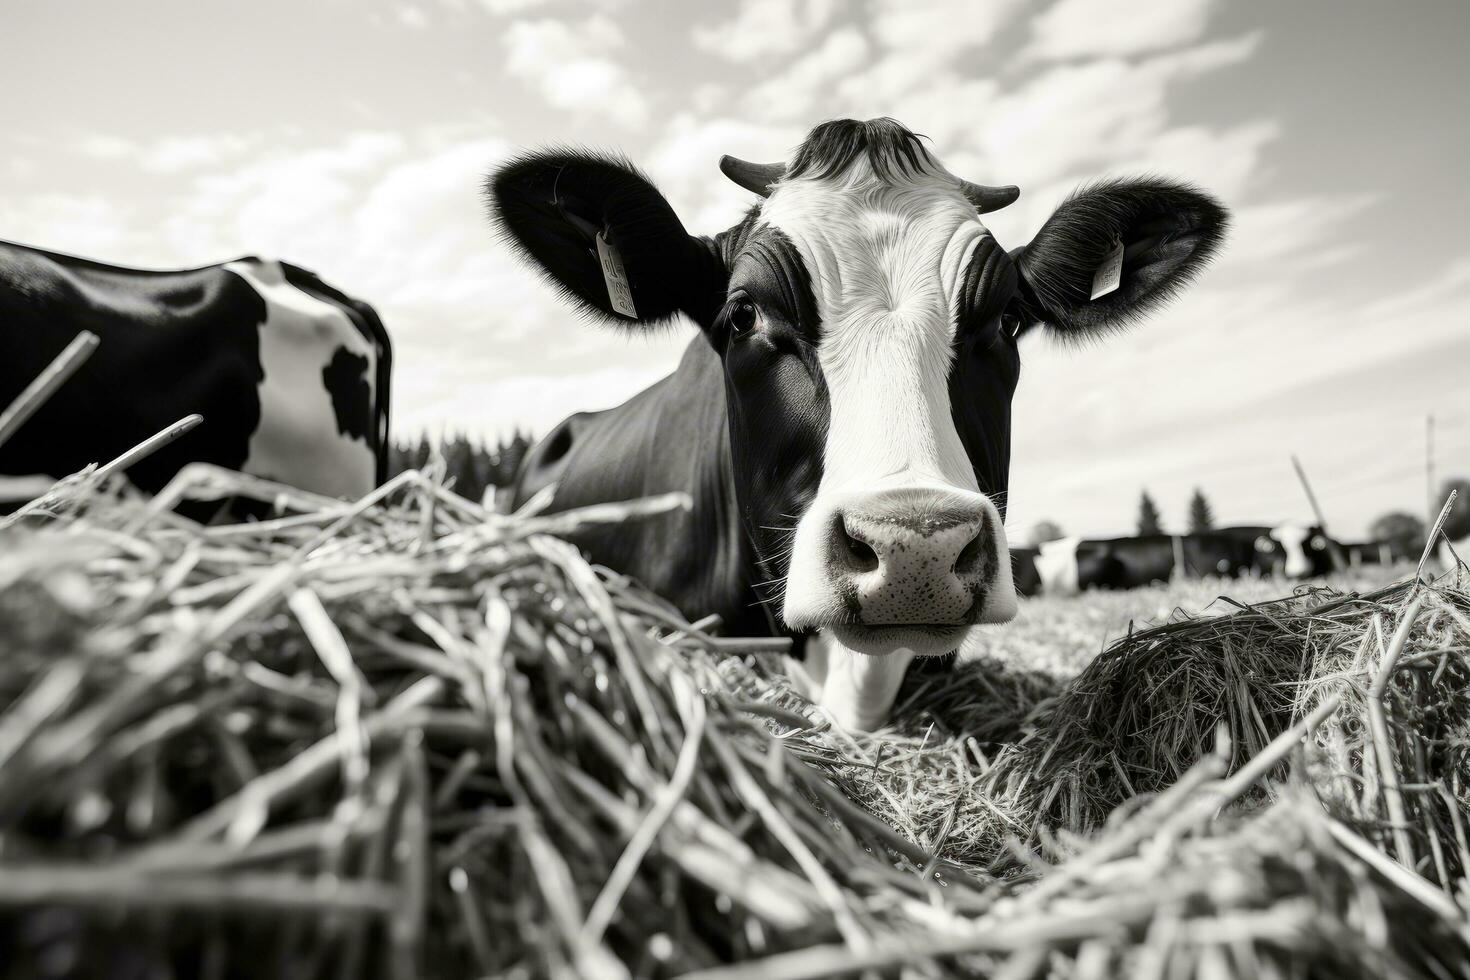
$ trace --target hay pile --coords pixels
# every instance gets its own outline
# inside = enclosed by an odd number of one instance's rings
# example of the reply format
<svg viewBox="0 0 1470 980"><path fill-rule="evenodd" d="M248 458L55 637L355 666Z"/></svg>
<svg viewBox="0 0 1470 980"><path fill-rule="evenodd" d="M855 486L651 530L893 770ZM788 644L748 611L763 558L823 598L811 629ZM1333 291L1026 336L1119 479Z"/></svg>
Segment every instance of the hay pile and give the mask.
<svg viewBox="0 0 1470 980"><path fill-rule="evenodd" d="M187 471L152 505L83 477L66 484L0 532L0 973L18 977L592 976L811 977L862 971L913 976L1470 976L1466 823L1470 786L1470 600L1453 579L1364 596L1303 595L1216 619L1182 622L1127 637L1068 685L984 662L909 678L895 732L859 738L832 728L783 685L776 641L719 637L618 576L590 567L555 535L584 522L633 520L683 501L670 498L547 517L494 515L446 490L434 471L406 473L355 506L201 467ZM251 525L198 527L167 510L173 501L238 494L273 502L283 516Z"/></svg>

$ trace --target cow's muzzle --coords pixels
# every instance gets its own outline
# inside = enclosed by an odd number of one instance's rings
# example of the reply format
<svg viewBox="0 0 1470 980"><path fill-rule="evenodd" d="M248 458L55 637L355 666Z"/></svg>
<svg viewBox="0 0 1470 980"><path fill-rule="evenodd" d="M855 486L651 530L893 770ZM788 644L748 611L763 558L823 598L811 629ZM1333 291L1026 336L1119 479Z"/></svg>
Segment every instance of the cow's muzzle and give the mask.
<svg viewBox="0 0 1470 980"><path fill-rule="evenodd" d="M905 488L837 495L815 502L799 528L786 599L786 621L793 628L828 627L852 650L878 654L904 648L925 656L955 650L970 626L984 622L1001 622L1013 617L1016 606L1003 532L994 506L981 494L947 489Z"/></svg>

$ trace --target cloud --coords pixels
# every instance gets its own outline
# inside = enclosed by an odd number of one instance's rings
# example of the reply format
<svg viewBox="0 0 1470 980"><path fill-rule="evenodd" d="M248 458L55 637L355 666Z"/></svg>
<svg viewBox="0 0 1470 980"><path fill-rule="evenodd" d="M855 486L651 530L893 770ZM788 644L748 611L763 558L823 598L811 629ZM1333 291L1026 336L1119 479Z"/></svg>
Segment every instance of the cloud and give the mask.
<svg viewBox="0 0 1470 980"><path fill-rule="evenodd" d="M763 57L788 54L805 48L814 35L828 23L836 8L836 0L741 0L733 18L718 24L693 27L692 36L696 48L738 63L750 62Z"/></svg>
<svg viewBox="0 0 1470 980"><path fill-rule="evenodd" d="M240 157L260 144L262 138L259 134L225 133L199 133L169 136L147 141L136 141L106 134L91 134L75 141L74 148L85 157L101 160L131 163L146 173L170 175L216 167L229 160Z"/></svg>
<svg viewBox="0 0 1470 980"><path fill-rule="evenodd" d="M549 106L583 114L601 114L624 126L640 126L648 116L648 104L623 67L608 55L625 45L625 38L613 19L598 13L578 24L552 19L512 22L506 30L506 72L533 85Z"/></svg>
<svg viewBox="0 0 1470 980"><path fill-rule="evenodd" d="M1150 5L1144 13L1135 0L1061 0L1031 22L1031 40L1027 55L1050 59L1132 55L1194 42L1203 34L1216 0L1171 0L1167 3Z"/></svg>
<svg viewBox="0 0 1470 980"><path fill-rule="evenodd" d="M1310 195L1291 199L1238 205L1235 209L1231 248L1231 265L1269 265L1275 269L1292 268L1300 272L1309 264L1316 264L1317 257L1310 254L1324 246L1352 239L1343 225L1361 214L1375 199L1369 195L1359 194L1347 196Z"/></svg>
<svg viewBox="0 0 1470 980"><path fill-rule="evenodd" d="M425 30L429 25L429 18L425 11L420 7L411 4L401 3L394 10L394 16L398 25L406 29L417 31Z"/></svg>
<svg viewBox="0 0 1470 980"><path fill-rule="evenodd" d="M950 0L871 0L868 32L877 47L865 70L850 73L836 83L837 94L844 106L873 106L881 100L896 104L917 89L939 90L959 77L973 79L985 75L981 52L992 44L1023 7L1022 0L987 0L977 3L955 3ZM861 115L896 114L891 110L863 110ZM972 114L980 107L968 106Z"/></svg>
<svg viewBox="0 0 1470 980"><path fill-rule="evenodd" d="M523 12L532 9L545 6L550 0L478 0L480 6L488 12L494 15L503 15Z"/></svg>
<svg viewBox="0 0 1470 980"><path fill-rule="evenodd" d="M139 216L125 204L102 194L46 192L37 194L0 196L0 229L4 229L3 238L87 257L110 256L126 264L147 264L143 257L129 259L142 244Z"/></svg>
<svg viewBox="0 0 1470 980"><path fill-rule="evenodd" d="M797 60L784 71L751 88L744 102L759 119L784 121L811 118L820 95L836 80L852 73L869 58L870 46L863 34L854 28L843 28L828 35L819 47Z"/></svg>
<svg viewBox="0 0 1470 980"><path fill-rule="evenodd" d="M752 194L728 181L718 170L719 157L728 154L759 162L784 160L806 132L799 124L763 123L725 117L706 118L683 112L668 122L662 137L642 162L674 207L687 228L696 233L710 233L731 226L755 200Z"/></svg>
<svg viewBox="0 0 1470 980"><path fill-rule="evenodd" d="M575 412L610 408L669 373L677 362L677 348L668 345L640 364L581 371L548 371L505 375L504 369L478 369L471 363L464 369L442 374L437 364L399 381L396 389L394 429L403 434L424 430L436 432L451 429L503 436L523 427L540 434Z"/></svg>
<svg viewBox="0 0 1470 980"><path fill-rule="evenodd" d="M977 3L956 3L951 0L875 0L871 6L871 34L887 49L912 52L917 58L928 58L934 67L944 63L959 52L988 45L1023 6L1022 0L987 0Z"/></svg>
<svg viewBox="0 0 1470 980"><path fill-rule="evenodd" d="M979 113L979 124L974 131L974 148L990 165L1015 175L1009 181L1050 181L1068 173L1093 171L1106 162L1133 159L1140 148L1158 140L1168 129L1167 95L1172 85L1248 59L1258 39L1254 37L1215 42L1134 62L1108 59L1051 67L995 99Z"/></svg>

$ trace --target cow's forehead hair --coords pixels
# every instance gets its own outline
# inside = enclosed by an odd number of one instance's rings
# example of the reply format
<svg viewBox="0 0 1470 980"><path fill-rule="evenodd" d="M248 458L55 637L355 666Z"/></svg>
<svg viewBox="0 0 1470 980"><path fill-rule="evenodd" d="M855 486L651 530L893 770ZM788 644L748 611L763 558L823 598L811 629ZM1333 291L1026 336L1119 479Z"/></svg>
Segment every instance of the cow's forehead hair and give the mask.
<svg viewBox="0 0 1470 980"><path fill-rule="evenodd" d="M946 325L953 316L959 277L980 239L989 234L973 206L960 192L958 182L935 164L907 174L880 176L862 159L837 176L784 180L765 202L756 218L756 230L767 227L780 231L798 251L810 275L825 334L832 335L838 326L873 323Z"/></svg>
<svg viewBox="0 0 1470 980"><path fill-rule="evenodd" d="M795 247L810 276L817 317L817 356L829 395L829 421L821 492L865 488L879 474L896 474L898 479L976 491L975 476L952 420L948 391L957 328L958 292L964 269L988 233L954 179L928 169L880 178L859 161L841 175L783 181L764 204L757 224L778 229Z"/></svg>

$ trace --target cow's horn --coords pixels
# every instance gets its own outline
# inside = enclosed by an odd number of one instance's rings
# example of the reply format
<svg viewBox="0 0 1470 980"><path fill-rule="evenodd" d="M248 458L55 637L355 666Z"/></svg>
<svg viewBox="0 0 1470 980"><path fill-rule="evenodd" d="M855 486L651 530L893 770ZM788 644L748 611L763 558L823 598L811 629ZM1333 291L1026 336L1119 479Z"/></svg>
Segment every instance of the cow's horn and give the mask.
<svg viewBox="0 0 1470 980"><path fill-rule="evenodd" d="M784 176L787 167L784 163L764 164L751 163L728 155L720 157L719 165L722 173L735 184L762 197L770 196L772 186Z"/></svg>
<svg viewBox="0 0 1470 980"><path fill-rule="evenodd" d="M1020 194L1019 188L1014 185L994 186L982 185L960 180L962 194L977 208L979 213L988 213L1004 208L1017 200Z"/></svg>

